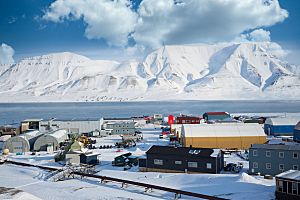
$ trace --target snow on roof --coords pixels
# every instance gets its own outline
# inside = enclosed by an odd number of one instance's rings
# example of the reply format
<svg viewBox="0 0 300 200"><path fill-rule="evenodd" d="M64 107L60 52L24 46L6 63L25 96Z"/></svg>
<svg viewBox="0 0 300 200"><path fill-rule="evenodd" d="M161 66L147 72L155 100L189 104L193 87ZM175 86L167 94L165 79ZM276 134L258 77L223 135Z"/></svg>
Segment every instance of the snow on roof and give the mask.
<svg viewBox="0 0 300 200"><path fill-rule="evenodd" d="M95 152L91 153L81 153L87 157L92 156L97 156L102 154Z"/></svg>
<svg viewBox="0 0 300 200"><path fill-rule="evenodd" d="M235 123L234 124L230 123L231 124L183 124L183 134L187 137L226 137L247 136L265 136L264 130L262 129L261 125L257 124L253 124Z"/></svg>
<svg viewBox="0 0 300 200"><path fill-rule="evenodd" d="M287 171L277 175L276 177L280 178L289 179L296 180L300 181L300 171L296 170L289 170Z"/></svg>
<svg viewBox="0 0 300 200"><path fill-rule="evenodd" d="M213 153L209 156L213 157L217 157L221 151L220 149L213 149Z"/></svg>
<svg viewBox="0 0 300 200"><path fill-rule="evenodd" d="M300 118L268 118L267 120L266 118L265 124L274 125L293 125L295 126L300 120Z"/></svg>
<svg viewBox="0 0 300 200"><path fill-rule="evenodd" d="M296 150L300 151L300 144L296 143L292 143L288 144L289 143L285 143L283 144L253 144L251 148L267 149L271 149L288 150Z"/></svg>
<svg viewBox="0 0 300 200"><path fill-rule="evenodd" d="M11 135L4 135L0 137L0 141L4 142L5 141L9 139L10 137L11 139Z"/></svg>
<svg viewBox="0 0 300 200"><path fill-rule="evenodd" d="M27 137L35 137L41 134L42 133L37 130L32 130L27 132L26 132L23 134L21 134Z"/></svg>
<svg viewBox="0 0 300 200"><path fill-rule="evenodd" d="M21 122L38 122L44 120L42 119L26 119Z"/></svg>
<svg viewBox="0 0 300 200"><path fill-rule="evenodd" d="M59 129L61 130L57 130L50 133L48 134L56 138L60 138L68 136L67 135L67 131L63 129Z"/></svg>
<svg viewBox="0 0 300 200"><path fill-rule="evenodd" d="M174 129L181 129L182 125L183 124L171 124L171 128Z"/></svg>
<svg viewBox="0 0 300 200"><path fill-rule="evenodd" d="M212 115L229 115L229 113L227 112L207 112L203 114Z"/></svg>
<svg viewBox="0 0 300 200"><path fill-rule="evenodd" d="M300 130L300 120L296 125L294 129L296 130Z"/></svg>

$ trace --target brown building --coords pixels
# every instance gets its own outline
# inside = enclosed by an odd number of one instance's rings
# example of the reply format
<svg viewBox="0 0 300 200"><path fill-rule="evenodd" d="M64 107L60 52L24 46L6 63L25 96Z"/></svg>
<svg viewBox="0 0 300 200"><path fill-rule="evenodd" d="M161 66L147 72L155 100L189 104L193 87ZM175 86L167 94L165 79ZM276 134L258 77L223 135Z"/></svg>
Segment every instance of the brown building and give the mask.
<svg viewBox="0 0 300 200"><path fill-rule="evenodd" d="M181 115L182 116L177 116L175 121L177 125L178 124L200 124L200 120L203 118L191 116Z"/></svg>

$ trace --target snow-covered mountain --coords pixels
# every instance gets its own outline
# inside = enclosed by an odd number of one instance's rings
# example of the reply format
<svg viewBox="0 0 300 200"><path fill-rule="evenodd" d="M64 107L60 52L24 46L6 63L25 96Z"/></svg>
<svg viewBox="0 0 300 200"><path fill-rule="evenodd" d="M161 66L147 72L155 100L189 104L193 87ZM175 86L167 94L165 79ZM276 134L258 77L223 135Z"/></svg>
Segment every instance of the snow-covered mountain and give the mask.
<svg viewBox="0 0 300 200"><path fill-rule="evenodd" d="M115 61L103 60L92 60L86 57L68 52L52 54L24 59L18 63L10 66L0 66L0 102L48 101L108 101L131 100L160 100L193 99L201 100L218 99L300 99L300 70L299 66L290 65L280 60L274 43L264 42L266 43L231 43L211 45L193 45L165 46L149 54L143 62L129 61L120 63Z"/></svg>

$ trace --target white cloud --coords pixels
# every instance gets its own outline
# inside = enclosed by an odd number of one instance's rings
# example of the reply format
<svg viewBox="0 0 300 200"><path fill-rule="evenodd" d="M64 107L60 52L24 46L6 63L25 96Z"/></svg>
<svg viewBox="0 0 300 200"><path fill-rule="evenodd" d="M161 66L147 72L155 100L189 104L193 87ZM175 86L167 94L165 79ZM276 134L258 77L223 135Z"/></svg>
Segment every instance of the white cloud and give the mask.
<svg viewBox="0 0 300 200"><path fill-rule="evenodd" d="M51 4L48 10L43 17L43 19L48 20L55 22L62 22L65 20L75 20L82 19L86 23L85 36L90 39L105 39L109 45L119 46L123 46L127 45L128 39L129 34L134 31L134 27L137 20L137 14L131 11L130 4L128 0L118 0L114 1L108 0L57 0Z"/></svg>
<svg viewBox="0 0 300 200"><path fill-rule="evenodd" d="M257 29L251 32L246 34L242 34L241 37L249 41L258 42L267 42L271 41L270 32L263 29Z"/></svg>
<svg viewBox="0 0 300 200"><path fill-rule="evenodd" d="M183 0L179 1L169 0L143 0L137 12L130 9L131 3L127 0L67 0L56 0L49 8L42 18L56 22L61 22L65 20L77 20L82 18L87 25L85 33L86 37L91 39L94 38L98 39L103 38L110 44L118 46L127 46L128 37L132 37L138 46L156 48L163 44L174 44L230 41L246 31L274 25L288 17L288 12L280 7L278 0L191 0ZM259 31L252 34L252 39L267 39L266 32Z"/></svg>
<svg viewBox="0 0 300 200"><path fill-rule="evenodd" d="M264 26L271 26L284 20L288 15L286 10L281 9L277 0L271 1L267 4L260 0L213 0L182 0L182 4L174 4L172 0L159 1L153 0L144 0L141 4L139 11L140 17L134 37L137 42L155 47L162 43L172 44L204 42L218 42L231 40L246 30L253 29Z"/></svg>
<svg viewBox="0 0 300 200"><path fill-rule="evenodd" d="M13 60L14 53L14 49L10 46L6 44L2 43L0 47L0 64L10 64L14 63L14 58Z"/></svg>

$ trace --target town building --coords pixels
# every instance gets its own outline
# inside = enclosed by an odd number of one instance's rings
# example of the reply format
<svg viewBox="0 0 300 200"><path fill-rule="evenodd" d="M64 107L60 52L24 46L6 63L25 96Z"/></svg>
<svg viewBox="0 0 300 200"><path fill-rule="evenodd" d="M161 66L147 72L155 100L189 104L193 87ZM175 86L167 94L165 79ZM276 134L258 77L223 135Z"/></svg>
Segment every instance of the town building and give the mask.
<svg viewBox="0 0 300 200"><path fill-rule="evenodd" d="M57 130L52 132L43 134L43 135L38 138L37 139L34 144L34 151L48 151L52 152L58 150L63 142L68 139L68 133L66 130L62 129L61 130ZM50 148L52 149L49 149Z"/></svg>
<svg viewBox="0 0 300 200"><path fill-rule="evenodd" d="M182 124L171 124L170 128L171 126L171 133L173 133L179 140L181 137Z"/></svg>
<svg viewBox="0 0 300 200"><path fill-rule="evenodd" d="M293 144L289 145L285 144L253 144L249 151L249 174L255 174L259 173L262 175L270 175L274 176L288 170L300 170L300 145Z"/></svg>
<svg viewBox="0 0 300 200"><path fill-rule="evenodd" d="M170 172L201 173L219 173L223 169L224 165L224 157L222 151L218 149L198 148L177 147L165 146L159 146L153 145L146 153L146 158L139 158L139 167L140 171L145 171L149 172L153 171L160 172Z"/></svg>
<svg viewBox="0 0 300 200"><path fill-rule="evenodd" d="M282 173L276 176L276 189L275 194L276 200L299 200L300 198L300 171L296 170L289 170L287 171Z"/></svg>
<svg viewBox="0 0 300 200"><path fill-rule="evenodd" d="M22 121L21 122L21 133L23 133L27 131L28 130L39 130L40 125L40 121L41 123L42 119L27 119Z"/></svg>
<svg viewBox="0 0 300 200"><path fill-rule="evenodd" d="M116 122L114 123L107 123L105 127L104 126L105 130L111 131L109 132L112 134L120 134L118 135L124 134L131 135L135 134L136 129L135 127L135 123L133 122Z"/></svg>
<svg viewBox="0 0 300 200"><path fill-rule="evenodd" d="M0 137L6 135L15 136L19 134L20 134L20 130L19 132L20 129L14 127L6 126L0 126Z"/></svg>
<svg viewBox="0 0 300 200"><path fill-rule="evenodd" d="M300 143L300 120L296 125L294 129L293 140L296 142Z"/></svg>
<svg viewBox="0 0 300 200"><path fill-rule="evenodd" d="M76 118L72 119L58 119L44 120L40 121L39 129L41 132L45 132L54 131L60 129L64 129L70 134L76 134L89 133L93 131L101 130L101 124L100 119L83 119Z"/></svg>
<svg viewBox="0 0 300 200"><path fill-rule="evenodd" d="M251 144L262 144L266 142L266 136L262 128L259 124L230 123L220 123L216 124L182 124L181 138L180 142L184 147L207 148L233 149L247 149L251 147Z"/></svg>
<svg viewBox="0 0 300 200"><path fill-rule="evenodd" d="M230 114L227 112L207 112L203 114L203 119L205 119L207 121L225 120L226 119L231 118Z"/></svg>
<svg viewBox="0 0 300 200"><path fill-rule="evenodd" d="M299 121L300 119L298 118L267 118L264 125L264 130L267 135L280 136L284 136L288 135L292 137L295 126Z"/></svg>
<svg viewBox="0 0 300 200"><path fill-rule="evenodd" d="M98 156L101 154L89 152L84 153L81 151L70 151L66 153L65 158L66 164L78 165L82 164L95 165L98 163L99 163Z"/></svg>
<svg viewBox="0 0 300 200"><path fill-rule="evenodd" d="M200 120L203 118L198 117L183 115L179 115L181 116L177 116L175 122L177 124L200 124Z"/></svg>
<svg viewBox="0 0 300 200"><path fill-rule="evenodd" d="M39 137L43 134L42 133L36 130L26 130L28 131L24 133L10 138L4 142L3 149L8 149L10 153L22 153L31 151L33 148L34 144L38 137Z"/></svg>

